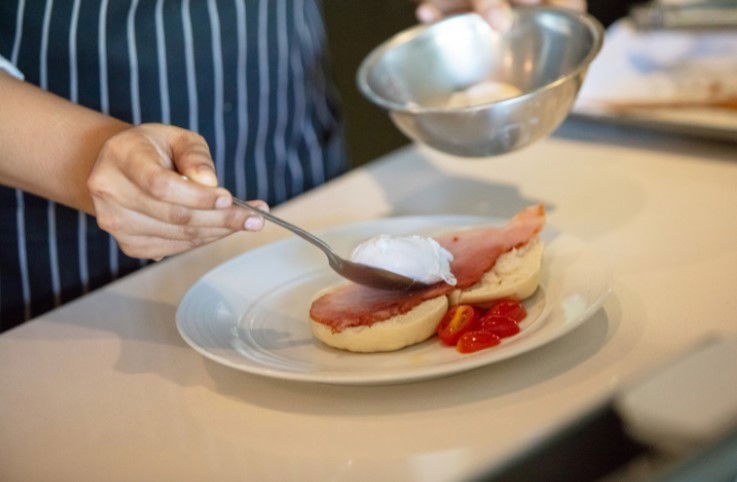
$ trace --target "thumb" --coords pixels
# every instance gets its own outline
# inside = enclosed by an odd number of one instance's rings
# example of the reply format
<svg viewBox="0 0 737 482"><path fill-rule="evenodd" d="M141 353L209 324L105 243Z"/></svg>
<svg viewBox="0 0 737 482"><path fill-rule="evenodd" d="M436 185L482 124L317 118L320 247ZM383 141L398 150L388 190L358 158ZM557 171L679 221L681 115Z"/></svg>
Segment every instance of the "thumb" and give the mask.
<svg viewBox="0 0 737 482"><path fill-rule="evenodd" d="M418 20L422 23L430 23L434 21L439 20L443 15L442 11L436 6L428 2L423 2L416 8L415 13Z"/></svg>
<svg viewBox="0 0 737 482"><path fill-rule="evenodd" d="M509 2L506 0L472 0L473 10L486 19L492 27L499 31L503 32L507 30L511 27L512 19L512 14Z"/></svg>
<svg viewBox="0 0 737 482"><path fill-rule="evenodd" d="M216 187L218 182L215 172L214 164L207 143L203 137L190 131L184 131L183 135L177 136L171 141L172 160L176 169L179 173L200 184L207 186Z"/></svg>

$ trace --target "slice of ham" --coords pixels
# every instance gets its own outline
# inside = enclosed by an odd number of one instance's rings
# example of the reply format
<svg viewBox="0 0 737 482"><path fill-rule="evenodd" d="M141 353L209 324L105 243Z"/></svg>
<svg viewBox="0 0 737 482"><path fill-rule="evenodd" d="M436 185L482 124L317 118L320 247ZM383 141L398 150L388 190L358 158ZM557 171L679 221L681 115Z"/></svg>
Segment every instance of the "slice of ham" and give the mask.
<svg viewBox="0 0 737 482"><path fill-rule="evenodd" d="M453 233L441 235L434 238L439 244L452 253L454 257L450 267L457 280L456 289L465 289L479 282L485 273L492 269L498 257L514 248L524 245L539 233L544 224L545 218L544 207L540 204L521 210L505 227L485 227L469 229Z"/></svg>
<svg viewBox="0 0 737 482"><path fill-rule="evenodd" d="M375 289L351 283L338 287L317 298L312 304L310 311L311 319L328 326L336 333L350 327L367 326L406 313L424 301L447 294L455 289L465 289L479 282L484 274L492 268L499 256L515 248L525 244L536 236L543 227L545 219L544 207L540 204L521 210L505 227L484 227L467 229L434 237L439 244L451 252L454 258L451 264L451 270L459 282L454 286L441 282L422 290L407 292L387 291Z"/></svg>

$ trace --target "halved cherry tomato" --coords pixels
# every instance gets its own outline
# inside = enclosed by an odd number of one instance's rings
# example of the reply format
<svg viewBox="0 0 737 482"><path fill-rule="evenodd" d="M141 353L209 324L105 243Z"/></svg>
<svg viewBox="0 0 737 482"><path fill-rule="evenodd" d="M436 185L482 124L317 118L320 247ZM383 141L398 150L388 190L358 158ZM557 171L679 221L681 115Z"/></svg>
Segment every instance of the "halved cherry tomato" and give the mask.
<svg viewBox="0 0 737 482"><path fill-rule="evenodd" d="M512 336L519 333L520 329L516 321L512 318L508 316L490 315L484 315L480 320L480 326L479 330L488 333L496 334L500 338L504 338Z"/></svg>
<svg viewBox="0 0 737 482"><path fill-rule="evenodd" d="M472 305L457 305L450 308L441 320L437 328L437 334L441 341L447 345L451 346L456 344L461 335L468 331L476 328L478 317L478 312Z"/></svg>
<svg viewBox="0 0 737 482"><path fill-rule="evenodd" d="M463 334L458 341L456 347L457 351L461 353L470 353L500 344L500 338L494 334L479 330L473 330Z"/></svg>
<svg viewBox="0 0 737 482"><path fill-rule="evenodd" d="M518 322L522 321L527 315L525 307L517 300L506 298L507 299L502 299L494 303L491 308L487 311L487 315L508 316Z"/></svg>

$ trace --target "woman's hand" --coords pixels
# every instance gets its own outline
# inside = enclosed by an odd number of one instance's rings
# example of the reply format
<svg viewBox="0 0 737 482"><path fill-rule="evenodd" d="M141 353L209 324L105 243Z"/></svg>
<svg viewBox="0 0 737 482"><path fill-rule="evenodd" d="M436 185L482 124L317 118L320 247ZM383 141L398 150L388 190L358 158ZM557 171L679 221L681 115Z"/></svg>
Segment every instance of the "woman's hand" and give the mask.
<svg viewBox="0 0 737 482"><path fill-rule="evenodd" d="M548 5L569 8L581 11L586 11L586 0L422 0L416 11L416 16L420 22L427 23L437 20L449 14L466 11L475 11L484 17L496 29L505 30L509 27L510 21L509 11L511 6L520 5Z"/></svg>
<svg viewBox="0 0 737 482"><path fill-rule="evenodd" d="M0 71L0 126L9 127L0 129L0 184L14 187L97 216L98 224L114 236L125 253L134 257L158 259L220 238L239 230L259 230L264 220L250 216L246 210L233 206L230 192L218 187L208 146L201 136L183 129L155 124L148 124L135 127L64 99L30 84L13 78ZM267 208L264 202L253 201L260 207Z"/></svg>
<svg viewBox="0 0 737 482"><path fill-rule="evenodd" d="M110 138L102 148L87 183L93 202L99 226L114 236L123 251L131 257L156 259L188 250L199 245L211 242L240 230L258 231L263 227L263 220L232 204L231 194L223 188L219 188L208 146L202 137L188 130L157 124L145 124L125 130ZM263 201L253 201L255 206L268 211L268 207Z"/></svg>

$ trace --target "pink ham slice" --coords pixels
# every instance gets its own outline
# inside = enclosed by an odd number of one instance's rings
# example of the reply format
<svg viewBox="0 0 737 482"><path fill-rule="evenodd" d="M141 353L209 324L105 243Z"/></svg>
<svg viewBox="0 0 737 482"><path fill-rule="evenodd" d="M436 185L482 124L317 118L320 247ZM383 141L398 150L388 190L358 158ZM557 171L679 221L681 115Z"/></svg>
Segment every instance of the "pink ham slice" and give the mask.
<svg viewBox="0 0 737 482"><path fill-rule="evenodd" d="M339 332L348 327L367 326L407 312L424 301L446 294L457 288L464 289L476 284L487 270L492 269L499 256L514 248L525 244L539 233L545 222L544 206L536 205L522 210L504 227L485 227L468 229L435 237L439 244L451 252L454 257L450 269L459 281L455 287L442 282L423 290L408 292L384 291L350 283L331 291L315 300L310 308L310 317L317 322L327 325L335 332Z"/></svg>
<svg viewBox="0 0 737 482"><path fill-rule="evenodd" d="M525 244L540 232L544 224L545 219L544 206L536 205L523 210L513 217L509 224L501 228L489 227L476 228L434 237L438 243L453 254L454 258L451 264L451 270L456 277L457 283L455 288L464 289L476 284L486 272L492 269L498 257L514 248Z"/></svg>

